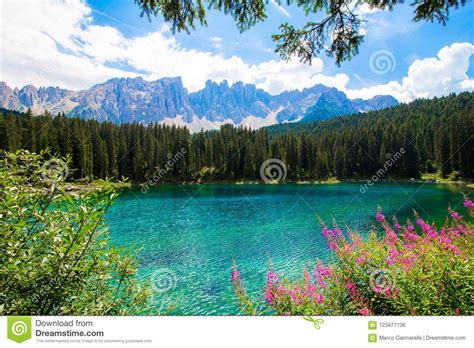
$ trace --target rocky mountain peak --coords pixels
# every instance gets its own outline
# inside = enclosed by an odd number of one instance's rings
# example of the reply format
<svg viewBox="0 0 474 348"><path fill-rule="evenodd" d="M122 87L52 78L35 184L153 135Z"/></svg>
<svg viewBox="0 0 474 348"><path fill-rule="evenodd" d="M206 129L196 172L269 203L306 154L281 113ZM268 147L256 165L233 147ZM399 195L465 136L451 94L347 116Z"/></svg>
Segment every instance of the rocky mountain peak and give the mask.
<svg viewBox="0 0 474 348"><path fill-rule="evenodd" d="M114 78L81 91L72 91L55 87L36 87L30 84L20 89L12 89L4 82L0 82L0 106L9 109L24 111L29 108L36 114L49 110L53 113L65 112L69 115L117 123L136 122L148 124L164 122L185 125L198 122L200 126L213 127L225 122L249 125L256 127L282 122L309 121L358 112L363 112L392 106L399 103L392 96L377 96L368 100L356 99L352 100L339 90L319 84L302 90L285 91L277 95L272 95L254 85L239 81L231 84L226 79L219 82L207 80L203 89L189 94L183 84L181 77L168 77L149 82L141 77Z"/></svg>

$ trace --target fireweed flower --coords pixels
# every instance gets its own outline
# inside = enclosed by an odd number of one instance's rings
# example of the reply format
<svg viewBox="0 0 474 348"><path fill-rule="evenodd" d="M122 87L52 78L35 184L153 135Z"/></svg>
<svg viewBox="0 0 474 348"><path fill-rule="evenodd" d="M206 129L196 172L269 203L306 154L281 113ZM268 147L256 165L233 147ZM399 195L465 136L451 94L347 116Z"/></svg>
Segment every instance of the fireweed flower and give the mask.
<svg viewBox="0 0 474 348"><path fill-rule="evenodd" d="M231 282L234 283L239 282L240 280L240 271L236 269L234 270L232 270L231 277Z"/></svg>
<svg viewBox="0 0 474 348"><path fill-rule="evenodd" d="M305 296L309 297L310 298L312 297L316 294L317 290L317 286L311 283L307 283L309 284L306 284L305 293L304 291Z"/></svg>
<svg viewBox="0 0 474 348"><path fill-rule="evenodd" d="M271 304L274 302L275 298L275 287L279 284L279 280L278 276L276 272L270 271L272 272L268 272L267 276L267 280L265 292L264 296L267 303Z"/></svg>
<svg viewBox="0 0 474 348"><path fill-rule="evenodd" d="M407 272L413 268L414 266L415 257L414 255L410 255L412 256L405 257L402 259L402 263L405 271Z"/></svg>
<svg viewBox="0 0 474 348"><path fill-rule="evenodd" d="M474 209L474 202L470 201L472 200L466 199L464 201L464 206L469 209Z"/></svg>
<svg viewBox="0 0 474 348"><path fill-rule="evenodd" d="M327 245L330 250L338 252L343 251L348 248L346 248L347 243L343 233L338 227L336 227L332 230L325 227L324 227L322 232L325 237L327 241Z"/></svg>
<svg viewBox="0 0 474 348"><path fill-rule="evenodd" d="M399 293L399 290L395 288L396 289L391 289L389 288L384 291L384 292L387 297L395 299Z"/></svg>
<svg viewBox="0 0 474 348"><path fill-rule="evenodd" d="M233 283L234 287L234 292L238 299L242 302L249 302L249 300L246 295L246 290L240 277L240 272L237 267L235 260L233 260L232 270L231 277L231 282Z"/></svg>
<svg viewBox="0 0 474 348"><path fill-rule="evenodd" d="M403 231L402 238L407 242L413 242L420 238L418 235L419 234L414 233L414 227L410 228L410 226L408 226L408 228Z"/></svg>
<svg viewBox="0 0 474 348"><path fill-rule="evenodd" d="M465 221L460 213L448 209L451 219L446 220L445 225L439 228L433 223L428 223L415 213L415 227L409 220L401 226L394 217L392 227L387 221L379 208L376 218L385 231L385 236L378 238L374 235L366 239L348 229L349 238L347 242L341 229L323 227L322 231L330 248L334 250L338 261L334 266L326 265L318 260L312 272L305 268L300 282L292 282L279 276L274 272L268 272L264 296L267 304L279 314L296 315L307 313L320 313L327 314L336 312L346 314L373 315L391 315L390 309L395 303L402 313L413 314L413 308L404 304L419 300L421 295L425 308L420 309L425 313L440 313L437 306L438 294L431 294L432 299L424 297L423 291L426 287L439 286L440 278L447 277L441 272L455 266L462 274L447 275L458 285L443 291L449 291L450 298L468 300L465 289L468 270L457 266L471 256L470 246L464 236L472 236L474 231L471 225ZM409 286L403 281L395 283L395 279L388 279L387 286L377 287L370 292L370 281L364 274L378 268L389 268L393 276L408 280ZM240 273L234 263L231 277L236 294L240 301L248 299L240 277ZM449 308L450 304L446 304L447 312L442 314L467 314L468 310L464 309L457 303L453 303L454 308ZM422 282L418 281L420 266L427 275L434 274ZM472 201L465 199L465 208L474 209ZM320 306L326 298L335 299L324 306ZM375 297L382 305L372 307ZM420 288L418 292L413 292L413 287ZM438 261L443 263L443 267L439 266ZM339 301L338 296L345 296Z"/></svg>
<svg viewBox="0 0 474 348"><path fill-rule="evenodd" d="M300 305L303 301L304 296L303 293L302 289L297 285L295 285L292 291L291 289L289 292L291 296L291 301L296 305Z"/></svg>
<svg viewBox="0 0 474 348"><path fill-rule="evenodd" d="M306 297L311 298L312 298L315 293L317 292L317 288L316 286L312 281L310 272L309 272L307 267L306 267L304 272L303 273L304 284L305 288L304 293Z"/></svg>
<svg viewBox="0 0 474 348"><path fill-rule="evenodd" d="M277 284L279 280L278 275L276 272L272 271L267 273L267 282L274 284Z"/></svg>
<svg viewBox="0 0 474 348"><path fill-rule="evenodd" d="M389 266L395 263L397 260L400 254L400 253L395 247L389 249L388 256L386 260L387 265L389 265Z"/></svg>
<svg viewBox="0 0 474 348"><path fill-rule="evenodd" d="M323 301L323 295L321 294L315 294L314 298L317 304L321 304Z"/></svg>
<svg viewBox="0 0 474 348"><path fill-rule="evenodd" d="M331 269L328 267L324 266L324 264L320 261L318 261L318 263L313 273L313 276L316 280L316 278L321 277L329 278L331 275Z"/></svg>
<svg viewBox="0 0 474 348"><path fill-rule="evenodd" d="M366 262L366 257L362 255L363 256L359 256L356 260L357 264L362 265Z"/></svg>
<svg viewBox="0 0 474 348"><path fill-rule="evenodd" d="M327 286L327 280L331 277L332 273L330 268L325 266L319 260L317 265L313 271L313 277L317 284L320 288L325 289Z"/></svg>
<svg viewBox="0 0 474 348"><path fill-rule="evenodd" d="M436 238L438 233L437 233L436 229L431 226L424 221L424 220L420 218L416 215L416 219L417 225L421 227L423 232L424 233L425 233L431 238Z"/></svg>
<svg viewBox="0 0 474 348"><path fill-rule="evenodd" d="M376 219L378 222L382 222L385 221L385 217L381 212L380 210L379 213L378 211L376 215Z"/></svg>
<svg viewBox="0 0 474 348"><path fill-rule="evenodd" d="M349 294L352 298L356 298L358 295L357 291L357 287L356 283L352 282L347 282L346 285L347 291L348 289Z"/></svg>
<svg viewBox="0 0 474 348"><path fill-rule="evenodd" d="M305 284L307 284L311 282L311 276L308 270L308 267L306 267L303 273L303 277Z"/></svg>
<svg viewBox="0 0 474 348"><path fill-rule="evenodd" d="M325 226L324 225L322 233L324 237L328 237L328 228Z"/></svg>

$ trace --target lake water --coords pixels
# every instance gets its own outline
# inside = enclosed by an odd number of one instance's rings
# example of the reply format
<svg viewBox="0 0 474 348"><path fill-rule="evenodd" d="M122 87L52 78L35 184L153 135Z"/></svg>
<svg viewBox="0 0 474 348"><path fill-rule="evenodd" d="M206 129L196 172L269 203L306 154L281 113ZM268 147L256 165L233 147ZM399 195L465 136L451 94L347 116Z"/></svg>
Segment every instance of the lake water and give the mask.
<svg viewBox="0 0 474 348"><path fill-rule="evenodd" d="M171 305L175 306L170 314L183 315L226 315L238 313L238 307L234 298L230 278L232 258L236 260L246 285L251 293L257 294L263 289L269 260L275 270L293 278L300 276L306 265L313 265L318 257L324 260L330 257L316 217L316 213L329 224L333 216L340 226L348 225L365 235L375 222L375 212L379 204L387 217L395 213L401 222L411 216L413 208L427 220L441 222L447 215L447 207L462 209L462 192L468 193L469 189L455 185L385 183L372 186L365 193L361 193L360 184L354 183L331 185L292 184L272 185L173 185L156 187L146 193L135 190L124 191L111 208L107 216L113 242L119 245L137 245L142 247L139 257L140 265L140 277L151 279L157 290L153 304L163 312Z"/></svg>

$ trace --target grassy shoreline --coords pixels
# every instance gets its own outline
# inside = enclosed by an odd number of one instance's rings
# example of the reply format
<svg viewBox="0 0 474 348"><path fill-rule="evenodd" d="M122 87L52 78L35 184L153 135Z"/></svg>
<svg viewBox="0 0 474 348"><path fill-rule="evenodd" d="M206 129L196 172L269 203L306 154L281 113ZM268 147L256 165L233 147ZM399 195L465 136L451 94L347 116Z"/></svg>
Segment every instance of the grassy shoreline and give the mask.
<svg viewBox="0 0 474 348"><path fill-rule="evenodd" d="M323 180L287 180L284 182L270 182L266 183L261 180L222 180L200 181L164 181L148 186L147 190L153 187L168 185L194 185L217 184L242 185L264 185L287 184L310 185L333 185L349 183L356 184L368 184L372 179L346 179L342 180L335 178L330 178ZM75 181L62 183L61 185L66 192L79 193L84 193L96 191L101 191L111 189L132 189L130 188L140 189L147 185L146 183L130 182L113 182L98 180L93 182ZM392 178L378 180L377 183L388 183L392 182L403 183L420 183L458 185L465 186L474 190L474 181L452 180L445 179L438 181L430 179L420 179Z"/></svg>

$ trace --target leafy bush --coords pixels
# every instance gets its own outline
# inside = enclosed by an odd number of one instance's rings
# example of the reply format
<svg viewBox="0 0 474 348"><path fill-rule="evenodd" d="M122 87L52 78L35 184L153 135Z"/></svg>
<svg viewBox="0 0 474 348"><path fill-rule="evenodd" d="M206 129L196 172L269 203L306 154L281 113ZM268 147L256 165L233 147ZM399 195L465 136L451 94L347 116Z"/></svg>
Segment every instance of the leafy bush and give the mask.
<svg viewBox="0 0 474 348"><path fill-rule="evenodd" d="M457 212L450 210L450 219L438 230L434 224L428 224L415 213L416 226L409 221L402 227L395 218L392 225L388 223L380 208L375 218L383 229L383 237L378 237L376 231L372 231L366 240L349 230L345 234L336 225L331 229L323 225L323 233L327 240L329 249L333 251L336 261L331 265L325 265L319 260L313 270L305 269L301 281L293 282L273 271L268 272L264 297L268 308L280 315L474 315L473 252L474 248L472 224ZM236 295L245 314L256 314L259 304L247 294L235 262L232 277ZM464 204L468 211L468 215L472 217L474 209L474 203L466 198Z"/></svg>
<svg viewBox="0 0 474 348"><path fill-rule="evenodd" d="M67 194L59 183L65 163L62 159L45 159L47 154L33 154L26 151L14 153L3 153L0 164L0 315L120 315L141 313L146 307L150 296L150 287L137 281L135 277L137 263L135 250L120 249L110 244L107 230L102 219L116 194L113 189L93 193Z"/></svg>

